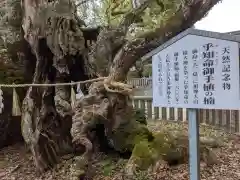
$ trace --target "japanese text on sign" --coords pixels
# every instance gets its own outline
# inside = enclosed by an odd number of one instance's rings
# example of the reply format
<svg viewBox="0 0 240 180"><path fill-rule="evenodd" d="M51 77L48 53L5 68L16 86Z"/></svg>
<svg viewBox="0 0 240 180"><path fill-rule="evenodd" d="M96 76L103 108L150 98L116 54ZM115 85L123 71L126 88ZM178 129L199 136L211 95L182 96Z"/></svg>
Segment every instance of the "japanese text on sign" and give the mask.
<svg viewBox="0 0 240 180"><path fill-rule="evenodd" d="M152 67L153 69L153 102L154 106L174 107L193 108L234 109L240 108L239 71L239 50L238 43L230 41L205 37L193 35L188 35L157 53L153 57Z"/></svg>

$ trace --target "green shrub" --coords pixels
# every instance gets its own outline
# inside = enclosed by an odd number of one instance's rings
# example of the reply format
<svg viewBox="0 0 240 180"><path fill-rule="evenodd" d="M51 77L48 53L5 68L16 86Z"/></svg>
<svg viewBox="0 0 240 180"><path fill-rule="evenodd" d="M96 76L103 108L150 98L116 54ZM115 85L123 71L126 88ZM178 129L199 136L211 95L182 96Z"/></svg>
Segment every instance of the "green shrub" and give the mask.
<svg viewBox="0 0 240 180"><path fill-rule="evenodd" d="M141 122L139 123L147 125L147 120L146 116L145 111L144 109L135 109L134 118L135 116L136 121Z"/></svg>

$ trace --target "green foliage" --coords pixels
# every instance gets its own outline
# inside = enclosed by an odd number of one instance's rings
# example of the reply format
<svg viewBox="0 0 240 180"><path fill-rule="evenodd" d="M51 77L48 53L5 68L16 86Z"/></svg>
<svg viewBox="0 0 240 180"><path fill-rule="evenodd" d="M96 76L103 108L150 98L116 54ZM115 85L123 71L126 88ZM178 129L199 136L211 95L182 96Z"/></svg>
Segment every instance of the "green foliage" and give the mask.
<svg viewBox="0 0 240 180"><path fill-rule="evenodd" d="M116 158L109 156L107 156L100 162L99 167L101 175L103 175L105 177L110 177L117 172L118 172L123 169L127 161L128 160Z"/></svg>
<svg viewBox="0 0 240 180"><path fill-rule="evenodd" d="M5 43L14 43L14 42L19 40L20 38L20 32L22 20L22 15L21 0L5 0L0 2L0 7L1 5L0 12L0 38L4 39Z"/></svg>
<svg viewBox="0 0 240 180"><path fill-rule="evenodd" d="M166 130L153 134L153 140L147 140L144 137L141 141L137 141L133 150L132 155L130 159L130 163L135 165L138 170L147 170L149 166L154 165L157 161L162 160L166 161L170 164L176 164L187 163L189 155L188 142L188 136L180 130L178 128L178 132L173 133L168 127ZM219 147L214 143L212 143L216 140L204 141L208 143L205 143L201 139L200 148L200 159L209 165L212 165L218 163L217 157L216 156L211 149Z"/></svg>
<svg viewBox="0 0 240 180"><path fill-rule="evenodd" d="M102 162L101 163L103 167L102 170L103 175L106 176L110 176L112 173L115 167L113 161L112 163L111 159L107 159Z"/></svg>
<svg viewBox="0 0 240 180"><path fill-rule="evenodd" d="M170 16L175 13L178 8L182 5L183 1L181 0L162 0L158 2L161 2L163 6L158 6L160 5L156 2L158 1L153 1L150 6L146 9L144 14L143 17L144 23L149 29L151 28L155 28L157 24L158 25L162 25L161 24L166 22L166 21L169 17Z"/></svg>
<svg viewBox="0 0 240 180"><path fill-rule="evenodd" d="M17 64L10 60L8 56L7 51L6 49L0 49L0 84L6 84L19 83L23 83L23 70L20 66L19 68L19 64Z"/></svg>
<svg viewBox="0 0 240 180"><path fill-rule="evenodd" d="M101 1L97 0L97 1L90 0L84 3L77 7L80 18L84 19L88 25L93 26L102 25L117 26L126 13L127 13L133 9L132 0L107 0ZM166 22L169 17L174 14L179 7L183 5L184 1L182 0L151 0L150 6L144 10L140 15L139 19L142 19L143 22L137 23L132 25L128 34L129 38L133 35L144 33L148 31L151 31L158 26Z"/></svg>
<svg viewBox="0 0 240 180"><path fill-rule="evenodd" d="M108 25L113 26L117 26L125 14L131 10L132 8L132 1L130 0L118 0L120 1L112 0L107 0L103 1L103 7L101 11L104 15L104 19L107 23Z"/></svg>
<svg viewBox="0 0 240 180"><path fill-rule="evenodd" d="M132 27L127 35L128 40L129 39L133 39L137 36L140 36L146 33L151 32L157 28L164 24L168 21L168 19L172 17L180 7L184 5L185 1L181 0L160 0L159 2L161 2L162 6L159 6L159 3L156 2L158 1L151 1L151 4L145 10L141 15L143 22L139 24L133 24ZM177 21L173 23L179 23Z"/></svg>
<svg viewBox="0 0 240 180"><path fill-rule="evenodd" d="M145 139L147 139L148 140L153 138L152 134L145 125L140 123L137 121L133 119L132 118L131 122L124 123L120 125L116 131L114 131L111 138L113 142L115 149L120 152L131 152L136 144L141 141Z"/></svg>
<svg viewBox="0 0 240 180"><path fill-rule="evenodd" d="M162 133L162 132L154 135L154 137L152 141L148 141L144 139L135 145L135 146L132 153L131 160L136 166L137 164L137 169L142 170L147 170L149 166L153 165L160 159L166 160L166 161L170 163L174 161L181 162L184 160L182 159L187 159L188 155L186 152L188 145L183 143L180 147L176 142L174 138L168 133Z"/></svg>
<svg viewBox="0 0 240 180"><path fill-rule="evenodd" d="M143 124L147 125L147 121L146 114L144 109L138 109L134 110L134 119L138 122L142 124Z"/></svg>
<svg viewBox="0 0 240 180"><path fill-rule="evenodd" d="M152 155L155 155L155 149L152 148L150 143L146 140L142 140L137 144L135 146L132 153L132 159L134 159L134 163L138 165L139 170L146 170L150 165L154 163L155 159L156 158Z"/></svg>
<svg viewBox="0 0 240 180"><path fill-rule="evenodd" d="M146 77L151 77L152 75L152 68L151 64L149 65L145 65L143 69L143 76Z"/></svg>
<svg viewBox="0 0 240 180"><path fill-rule="evenodd" d="M129 71L128 73L128 77L129 79L134 78L140 78L140 77L137 71L135 70L133 71Z"/></svg>

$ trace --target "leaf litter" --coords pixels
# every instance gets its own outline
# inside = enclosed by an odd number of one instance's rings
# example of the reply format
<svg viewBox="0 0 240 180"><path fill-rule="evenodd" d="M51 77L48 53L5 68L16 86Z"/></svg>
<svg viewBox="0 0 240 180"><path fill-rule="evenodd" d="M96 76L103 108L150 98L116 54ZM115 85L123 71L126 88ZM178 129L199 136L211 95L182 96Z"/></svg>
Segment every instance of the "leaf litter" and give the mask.
<svg viewBox="0 0 240 180"><path fill-rule="evenodd" d="M71 180L70 166L73 161L72 157L62 159L61 163L52 169L40 175L36 171L31 153L25 145L21 144L16 144L11 146L3 148L0 152L0 179L3 180ZM240 134L229 134L222 130L216 129L210 126L205 125L200 127L200 136L214 137L220 140L224 145L214 150L214 151L218 158L219 163L210 167L201 161L201 180L240 180ZM128 160L112 155L108 156L102 153L94 154L94 161L90 170L88 178L90 180L128 180L124 176L124 167ZM161 160L159 160L154 166L150 167L147 171L137 172L136 173L132 180L189 180L189 164L183 164L175 166L170 166ZM186 133L188 132L187 123L179 123L172 121L151 121L148 125L150 129L154 132L168 130L166 131Z"/></svg>

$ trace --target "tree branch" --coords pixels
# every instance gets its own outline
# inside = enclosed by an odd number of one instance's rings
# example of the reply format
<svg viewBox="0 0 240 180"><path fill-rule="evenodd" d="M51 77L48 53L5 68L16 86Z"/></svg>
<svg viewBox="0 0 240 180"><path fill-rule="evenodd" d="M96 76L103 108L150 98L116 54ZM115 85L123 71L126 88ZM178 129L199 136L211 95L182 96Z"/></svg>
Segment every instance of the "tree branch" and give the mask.
<svg viewBox="0 0 240 180"><path fill-rule="evenodd" d="M128 12L127 10L123 10L119 11L115 11L110 14L113 16L115 16L124 14Z"/></svg>
<svg viewBox="0 0 240 180"><path fill-rule="evenodd" d="M114 62L110 72L110 78L116 81L124 81L129 70L134 64L138 60L144 55L152 50L188 28L193 26L195 23L203 18L213 6L217 4L221 0L193 0L189 2L184 6L179 9L171 18L167 20L165 24L162 25L154 31L141 36L137 38L131 42L127 42L123 47L117 54L114 59Z"/></svg>
<svg viewBox="0 0 240 180"><path fill-rule="evenodd" d="M96 68L97 73L101 76L105 76L108 75L109 71L110 64L111 64L115 55L124 44L126 42L125 39L125 33L120 29L103 28L100 32L97 38L97 41L95 45L91 47L91 51L89 54L89 60Z"/></svg>
<svg viewBox="0 0 240 180"><path fill-rule="evenodd" d="M91 0L84 0L76 4L76 7L78 7L90 1Z"/></svg>
<svg viewBox="0 0 240 180"><path fill-rule="evenodd" d="M134 9L125 15L122 20L118 27L114 28L104 27L106 28L101 28L100 32L97 39L96 45L91 48L91 52L89 55L90 62L93 63L97 70L99 75L107 75L109 72L109 66L112 62L114 57L119 50L123 46L126 41L125 38L128 28L148 6L152 0L147 0L147 1L137 8Z"/></svg>
<svg viewBox="0 0 240 180"><path fill-rule="evenodd" d="M134 23L135 19L148 7L152 0L147 0L137 8L132 9L131 11L124 16L120 23L119 27L124 29L125 33L127 31L129 26L133 23Z"/></svg>

